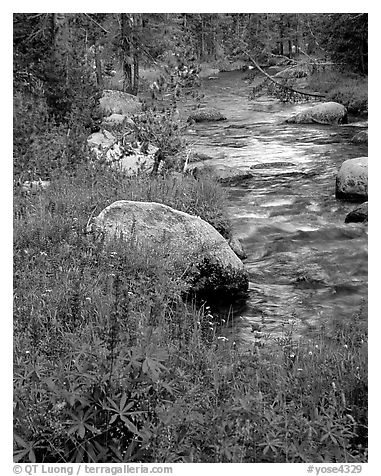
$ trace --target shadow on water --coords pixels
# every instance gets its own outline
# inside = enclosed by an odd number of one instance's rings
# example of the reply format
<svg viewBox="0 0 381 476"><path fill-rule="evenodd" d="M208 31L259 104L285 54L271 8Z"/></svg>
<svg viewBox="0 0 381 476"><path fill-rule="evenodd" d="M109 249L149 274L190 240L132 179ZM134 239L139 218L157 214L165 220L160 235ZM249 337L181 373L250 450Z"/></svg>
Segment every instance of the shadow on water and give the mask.
<svg viewBox="0 0 381 476"><path fill-rule="evenodd" d="M227 117L227 121L194 125L189 132L189 139L195 151L208 155L208 164L221 164L251 170L254 176L232 186L227 186L229 212L234 230L243 243L248 255L245 261L250 277L250 291L248 300L229 309L230 326L225 328L225 334L241 342L254 342L253 328L278 337L283 331L285 322L294 321L299 335L309 335L335 319L347 319L357 312L367 294L367 228L361 224L344 224L345 215L354 208L353 204L335 200L335 177L343 160L367 155L367 147L349 142L358 129L350 126L294 125L282 124L282 120L311 104L288 105L264 96L254 101L248 101L250 87L242 78L242 72L221 74L220 79L203 83L204 105L217 108Z"/></svg>

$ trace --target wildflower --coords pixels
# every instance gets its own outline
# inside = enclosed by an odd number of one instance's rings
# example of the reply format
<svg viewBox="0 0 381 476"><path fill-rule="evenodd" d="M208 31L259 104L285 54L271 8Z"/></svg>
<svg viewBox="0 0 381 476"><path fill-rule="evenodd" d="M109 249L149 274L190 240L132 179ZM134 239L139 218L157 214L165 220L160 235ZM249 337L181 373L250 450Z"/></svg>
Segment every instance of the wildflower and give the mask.
<svg viewBox="0 0 381 476"><path fill-rule="evenodd" d="M335 382L332 382L332 386L334 391L336 391L336 387Z"/></svg>
<svg viewBox="0 0 381 476"><path fill-rule="evenodd" d="M307 353L311 356L313 353L314 352L310 351Z"/></svg>
<svg viewBox="0 0 381 476"><path fill-rule="evenodd" d="M303 369L302 368L298 368L297 371L303 371Z"/></svg>
<svg viewBox="0 0 381 476"><path fill-rule="evenodd" d="M344 344L344 348L347 349L348 349L348 345L346 344Z"/></svg>
<svg viewBox="0 0 381 476"><path fill-rule="evenodd" d="M319 348L318 344L316 344L315 347L317 350Z"/></svg>
<svg viewBox="0 0 381 476"><path fill-rule="evenodd" d="M226 322L225 319L222 319L221 322L224 323Z"/></svg>
<svg viewBox="0 0 381 476"><path fill-rule="evenodd" d="M90 297L86 297L85 300L86 301L91 302L91 298Z"/></svg>
<svg viewBox="0 0 381 476"><path fill-rule="evenodd" d="M30 351L28 350L24 352L27 354L30 354Z"/></svg>
<svg viewBox="0 0 381 476"><path fill-rule="evenodd" d="M47 256L47 253L43 251L41 251L40 254L42 256Z"/></svg>
<svg viewBox="0 0 381 476"><path fill-rule="evenodd" d="M213 327L214 323L209 321L208 323L211 327L212 325Z"/></svg>
<svg viewBox="0 0 381 476"><path fill-rule="evenodd" d="M218 338L217 336L217 339L223 341L224 342L228 341L228 338L227 338L223 336L219 336Z"/></svg>

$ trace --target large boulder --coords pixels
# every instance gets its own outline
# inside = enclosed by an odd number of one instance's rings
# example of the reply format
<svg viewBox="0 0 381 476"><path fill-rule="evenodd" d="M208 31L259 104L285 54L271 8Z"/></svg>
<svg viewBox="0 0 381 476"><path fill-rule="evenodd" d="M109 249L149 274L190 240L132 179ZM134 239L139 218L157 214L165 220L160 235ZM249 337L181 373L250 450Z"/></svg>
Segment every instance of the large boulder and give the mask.
<svg viewBox="0 0 381 476"><path fill-rule="evenodd" d="M194 121L195 122L206 122L221 121L226 120L226 117L219 111L215 109L207 108L201 108L203 109L198 109L194 111L190 114L188 118L188 122Z"/></svg>
<svg viewBox="0 0 381 476"><path fill-rule="evenodd" d="M296 114L285 121L286 123L301 124L315 123L327 125L341 124L345 124L347 121L347 112L346 108L342 105L338 103L334 102L327 102L316 105L301 112Z"/></svg>
<svg viewBox="0 0 381 476"><path fill-rule="evenodd" d="M368 157L361 157L347 160L342 164L340 169L336 178L336 198L351 201L356 201L363 202L368 200Z"/></svg>
<svg viewBox="0 0 381 476"><path fill-rule="evenodd" d="M357 223L361 222L365 223L368 222L368 202L365 202L355 209L348 214L345 219L345 223Z"/></svg>
<svg viewBox="0 0 381 476"><path fill-rule="evenodd" d="M126 116L131 116L140 112L142 107L142 106L137 97L125 92L114 90L104 90L102 96L100 100L100 108L104 115L107 116L114 114L120 114Z"/></svg>
<svg viewBox="0 0 381 476"><path fill-rule="evenodd" d="M231 296L245 294L248 287L248 278L242 262L232 250L227 242L214 227L199 217L188 214L159 203L151 202L140 202L121 200L113 203L102 211L92 222L87 232L100 232L106 241L121 237L128 247L132 242L139 246L152 246L165 251L170 259L175 261L180 274L185 275L189 278L194 290L200 293L214 296L227 293Z"/></svg>

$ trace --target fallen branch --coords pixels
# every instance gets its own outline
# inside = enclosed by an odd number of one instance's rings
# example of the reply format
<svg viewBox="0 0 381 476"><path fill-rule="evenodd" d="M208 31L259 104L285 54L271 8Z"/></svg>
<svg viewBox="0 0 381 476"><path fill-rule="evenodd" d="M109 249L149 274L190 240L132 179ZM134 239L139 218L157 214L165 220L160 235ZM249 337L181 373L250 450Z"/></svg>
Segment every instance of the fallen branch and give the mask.
<svg viewBox="0 0 381 476"><path fill-rule="evenodd" d="M280 83L262 69L247 51L243 51L243 52L250 60L259 71L275 84L281 88L291 91L295 93L307 96L322 98L325 98L325 95L320 94L316 93L309 93L297 90L286 85L284 85Z"/></svg>

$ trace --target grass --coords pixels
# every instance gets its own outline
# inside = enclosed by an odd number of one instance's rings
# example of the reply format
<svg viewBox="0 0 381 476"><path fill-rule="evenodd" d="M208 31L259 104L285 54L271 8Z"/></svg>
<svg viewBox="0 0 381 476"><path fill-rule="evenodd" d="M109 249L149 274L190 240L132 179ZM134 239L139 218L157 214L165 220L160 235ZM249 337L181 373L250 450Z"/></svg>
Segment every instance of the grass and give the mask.
<svg viewBox="0 0 381 476"><path fill-rule="evenodd" d="M50 188L40 194L26 196L15 190L14 253L14 417L15 461L30 462L365 462L367 458L367 339L363 314L355 315L350 322L334 324L330 331L323 329L315 340L295 340L292 323L286 323L283 338L244 350L221 335L222 324L206 305L196 306L181 299L188 284L177 277L175 261L169 260L158 250L122 246L117 242L104 246L84 233L89 218L117 199L158 201L204 218L227 235L230 225L224 214L224 197L220 188L210 179L140 178L128 179L104 167L80 166L75 175L64 174L53 180Z"/></svg>
<svg viewBox="0 0 381 476"><path fill-rule="evenodd" d="M326 100L337 102L344 105L350 114L367 114L368 110L368 88L367 77L346 73L346 74L335 71L327 71L323 72L315 73L310 77L309 86L312 90L319 91L326 94Z"/></svg>

